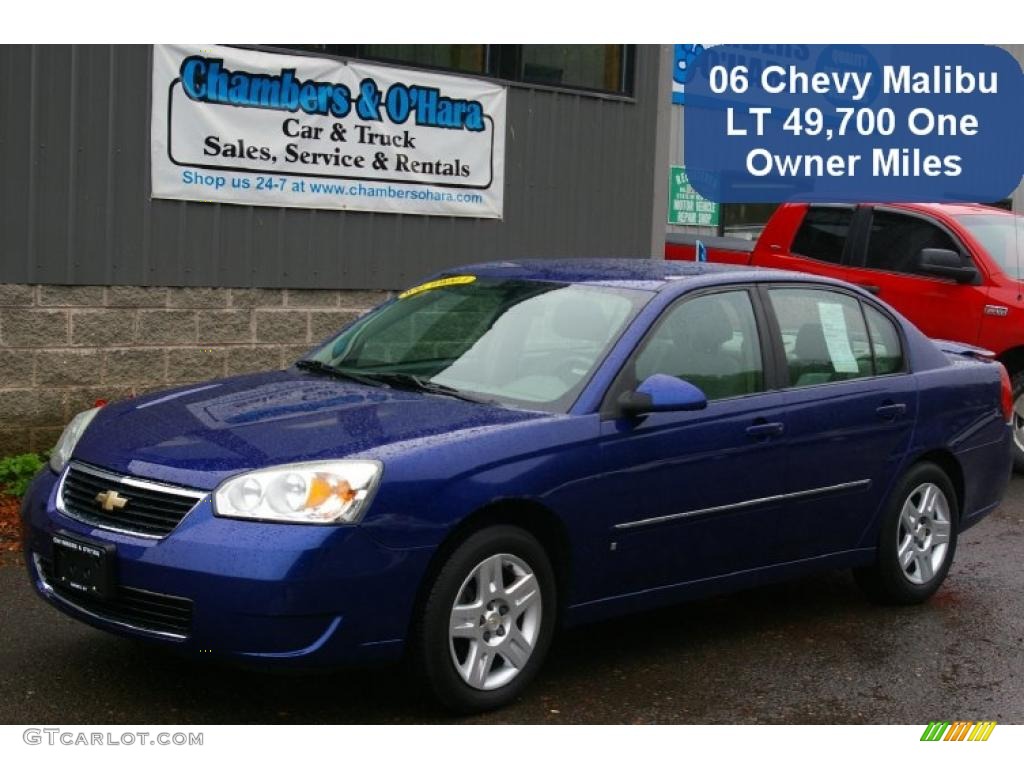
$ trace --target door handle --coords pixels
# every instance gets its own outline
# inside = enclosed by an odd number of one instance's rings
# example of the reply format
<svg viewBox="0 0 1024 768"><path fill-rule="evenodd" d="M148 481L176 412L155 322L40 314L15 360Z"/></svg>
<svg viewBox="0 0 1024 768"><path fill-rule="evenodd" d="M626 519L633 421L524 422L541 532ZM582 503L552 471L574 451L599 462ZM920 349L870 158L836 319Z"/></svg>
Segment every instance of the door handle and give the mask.
<svg viewBox="0 0 1024 768"><path fill-rule="evenodd" d="M767 422L762 420L746 428L747 435L759 439L766 439L775 436L781 436L784 432L784 424L780 422Z"/></svg>
<svg viewBox="0 0 1024 768"><path fill-rule="evenodd" d="M857 283L857 285L870 293L874 295L879 295L881 290L880 286L873 284Z"/></svg>
<svg viewBox="0 0 1024 768"><path fill-rule="evenodd" d="M886 403L876 409L876 414L884 420L893 420L906 413L907 408L904 403Z"/></svg>

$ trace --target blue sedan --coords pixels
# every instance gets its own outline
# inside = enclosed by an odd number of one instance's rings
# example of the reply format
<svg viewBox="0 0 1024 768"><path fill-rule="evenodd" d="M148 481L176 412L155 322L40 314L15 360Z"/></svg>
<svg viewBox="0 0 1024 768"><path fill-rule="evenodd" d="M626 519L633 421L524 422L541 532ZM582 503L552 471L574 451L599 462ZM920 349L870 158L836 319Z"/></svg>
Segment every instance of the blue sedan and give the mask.
<svg viewBox="0 0 1024 768"><path fill-rule="evenodd" d="M37 592L54 607L93 626L193 653L266 665L314 667L406 658L444 705L465 712L499 706L520 693L538 671L557 628L827 569L851 568L871 599L905 605L934 594L950 569L959 535L998 506L1008 483L1012 457L1010 387L1004 368L973 347L931 341L882 302L850 285L806 275L675 262L574 260L484 264L442 274L385 302L288 369L198 384L93 409L74 418L25 499L26 565Z"/></svg>

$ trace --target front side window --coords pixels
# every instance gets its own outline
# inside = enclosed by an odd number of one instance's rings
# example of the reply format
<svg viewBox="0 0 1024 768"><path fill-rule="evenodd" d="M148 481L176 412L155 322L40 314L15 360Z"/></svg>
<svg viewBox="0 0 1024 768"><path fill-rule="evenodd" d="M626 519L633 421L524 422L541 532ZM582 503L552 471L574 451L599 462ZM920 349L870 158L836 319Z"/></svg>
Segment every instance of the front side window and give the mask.
<svg viewBox="0 0 1024 768"><path fill-rule="evenodd" d="M426 288L399 298L364 317L320 349L313 358L343 373L399 387L415 382L513 405L564 413L570 407L620 333L652 294L644 291L539 281L466 278L467 283Z"/></svg>
<svg viewBox="0 0 1024 768"><path fill-rule="evenodd" d="M917 273L916 260L921 250L927 248L947 249L959 253L960 248L948 233L934 224L922 218L884 211L875 211L872 216L871 226L865 262L866 267L882 270L911 274Z"/></svg>
<svg viewBox="0 0 1024 768"><path fill-rule="evenodd" d="M847 295L830 291L800 288L772 288L769 292L772 307L777 319L787 363L789 386L801 387L871 376L873 372L871 345L859 301Z"/></svg>
<svg viewBox="0 0 1024 768"><path fill-rule="evenodd" d="M794 254L817 260L835 264L841 263L853 215L853 209L842 207L812 207L807 210L803 221L795 236L791 249Z"/></svg>
<svg viewBox="0 0 1024 768"><path fill-rule="evenodd" d="M752 306L747 291L739 290L705 295L685 300L669 310L636 358L635 369L638 382L656 373L667 374L687 381L703 390L709 400L738 396L764 391L764 381L760 342Z"/></svg>

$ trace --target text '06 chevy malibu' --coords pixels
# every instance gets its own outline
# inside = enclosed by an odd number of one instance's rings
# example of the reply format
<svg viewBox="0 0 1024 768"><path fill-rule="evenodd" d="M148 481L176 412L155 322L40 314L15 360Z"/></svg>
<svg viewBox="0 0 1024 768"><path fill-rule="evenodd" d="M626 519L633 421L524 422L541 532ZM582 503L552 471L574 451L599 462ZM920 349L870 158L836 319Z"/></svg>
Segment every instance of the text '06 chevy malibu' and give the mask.
<svg viewBox="0 0 1024 768"><path fill-rule="evenodd" d="M838 281L780 271L649 260L576 260L487 263L440 275L391 299L285 370L214 381L116 403L75 417L25 498L26 564L37 591L56 608L95 627L207 656L268 666L327 667L384 660L406 660L443 704L464 713L498 706L518 695L536 674L558 628L825 569L851 568L870 598L894 604L918 603L933 594L948 574L960 534L998 506L1008 483L1012 461L1011 398L1007 372L980 349L929 339L872 295Z"/></svg>

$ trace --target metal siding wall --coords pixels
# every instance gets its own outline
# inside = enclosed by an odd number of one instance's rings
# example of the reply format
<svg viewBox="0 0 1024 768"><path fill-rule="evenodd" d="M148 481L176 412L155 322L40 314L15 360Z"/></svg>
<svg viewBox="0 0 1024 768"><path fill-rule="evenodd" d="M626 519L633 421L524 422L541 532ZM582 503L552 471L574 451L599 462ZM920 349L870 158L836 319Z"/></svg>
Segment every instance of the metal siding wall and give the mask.
<svg viewBox="0 0 1024 768"><path fill-rule="evenodd" d="M397 288L437 269L483 260L549 256L650 256L653 174L665 173L655 166L658 46L637 46L635 102L517 86L509 88L506 163L505 217L504 221L206 204L149 199L149 137L151 50L148 46L0 46L0 282L20 283L363 288Z"/></svg>
<svg viewBox="0 0 1024 768"><path fill-rule="evenodd" d="M15 61L21 60L29 50L26 46L0 46L0 88L0 185L0 237L3 243L1 264L3 279L13 282L27 281L30 260L27 255L32 248L30 228L24 224L31 219L29 204L34 176L30 173L31 161L28 150L34 111L29 101L31 72L26 76L24 65L20 66L20 72L14 68ZM14 120L9 116L18 112L22 119Z"/></svg>

